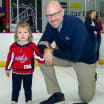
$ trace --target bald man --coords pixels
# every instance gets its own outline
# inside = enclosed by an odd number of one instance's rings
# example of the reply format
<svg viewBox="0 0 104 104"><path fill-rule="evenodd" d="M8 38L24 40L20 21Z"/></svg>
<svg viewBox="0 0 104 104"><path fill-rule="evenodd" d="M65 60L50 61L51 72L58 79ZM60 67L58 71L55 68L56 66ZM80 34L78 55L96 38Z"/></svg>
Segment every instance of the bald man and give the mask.
<svg viewBox="0 0 104 104"><path fill-rule="evenodd" d="M41 38L38 45L40 52L42 53L45 60L45 64L40 64L40 68L43 74L46 84L47 89L49 94L53 94L48 99L40 103L41 104L54 104L58 102L64 101L64 94L62 93L57 80L56 77L54 67L55 65L63 67L63 71L64 69L64 67L73 67L76 73L78 81L78 85L79 91L78 91L81 102L82 100L81 104L87 104L88 101L92 100L93 97L95 93L96 85L95 75L96 71L96 54L94 50L93 44L89 37L85 26L83 22L78 18L73 16L65 15L64 14L64 10L61 6L57 1L51 1L47 3L45 10L46 15L48 22L48 23L42 37ZM54 40L55 41L58 47L57 48L53 48L52 49L51 44ZM76 104L80 104L80 102L78 103L73 103ZM65 87L68 88L68 86Z"/></svg>

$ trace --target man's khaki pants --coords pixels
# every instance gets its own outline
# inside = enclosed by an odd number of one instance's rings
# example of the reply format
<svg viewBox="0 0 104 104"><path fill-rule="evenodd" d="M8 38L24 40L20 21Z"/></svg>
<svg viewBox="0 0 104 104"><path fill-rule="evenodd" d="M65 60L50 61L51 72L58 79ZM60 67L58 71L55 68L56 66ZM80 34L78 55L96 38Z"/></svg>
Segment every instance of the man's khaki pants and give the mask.
<svg viewBox="0 0 104 104"><path fill-rule="evenodd" d="M53 57L53 65L47 65L39 63L41 71L42 71L45 81L48 92L48 93L53 94L53 93L61 91L61 90L58 83L55 72L54 67L55 66L68 67L72 66L76 73L78 81L79 95L79 96L82 101L90 101L93 97L95 93L96 87L95 72L96 74L96 64L87 64L80 62L72 62L65 60L59 58Z"/></svg>

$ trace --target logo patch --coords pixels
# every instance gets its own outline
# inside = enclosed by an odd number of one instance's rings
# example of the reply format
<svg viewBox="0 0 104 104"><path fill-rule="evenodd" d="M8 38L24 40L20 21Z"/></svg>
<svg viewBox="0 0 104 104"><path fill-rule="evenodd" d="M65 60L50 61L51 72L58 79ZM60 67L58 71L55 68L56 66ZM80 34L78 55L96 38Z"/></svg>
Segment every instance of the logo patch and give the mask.
<svg viewBox="0 0 104 104"><path fill-rule="evenodd" d="M65 37L66 40L70 40L70 37L68 36Z"/></svg>
<svg viewBox="0 0 104 104"><path fill-rule="evenodd" d="M20 49L20 53L22 53L22 49Z"/></svg>
<svg viewBox="0 0 104 104"><path fill-rule="evenodd" d="M28 60L27 55L26 57L24 53L22 56L15 57L15 60L22 62L20 63L24 63Z"/></svg>

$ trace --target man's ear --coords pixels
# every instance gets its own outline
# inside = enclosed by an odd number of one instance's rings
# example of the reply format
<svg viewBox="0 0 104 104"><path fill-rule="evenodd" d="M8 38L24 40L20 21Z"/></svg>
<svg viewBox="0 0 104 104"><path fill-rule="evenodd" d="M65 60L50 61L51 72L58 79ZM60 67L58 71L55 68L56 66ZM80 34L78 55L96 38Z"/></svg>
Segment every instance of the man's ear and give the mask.
<svg viewBox="0 0 104 104"><path fill-rule="evenodd" d="M64 9L62 7L62 14L64 17Z"/></svg>

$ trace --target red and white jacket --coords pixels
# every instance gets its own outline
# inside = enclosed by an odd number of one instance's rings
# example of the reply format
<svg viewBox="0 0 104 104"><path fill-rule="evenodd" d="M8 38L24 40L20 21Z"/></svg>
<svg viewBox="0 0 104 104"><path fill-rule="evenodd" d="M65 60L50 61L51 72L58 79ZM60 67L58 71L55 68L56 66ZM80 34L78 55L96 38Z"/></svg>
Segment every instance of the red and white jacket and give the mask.
<svg viewBox="0 0 104 104"><path fill-rule="evenodd" d="M6 65L5 69L7 70L11 70L11 68L14 73L25 74L29 74L33 72L34 72L34 61L36 60L41 63L44 63L44 60L41 54L40 54L38 49L36 45L32 42L30 42L24 45L21 45L16 42L14 43L10 46L9 52L7 58Z"/></svg>

